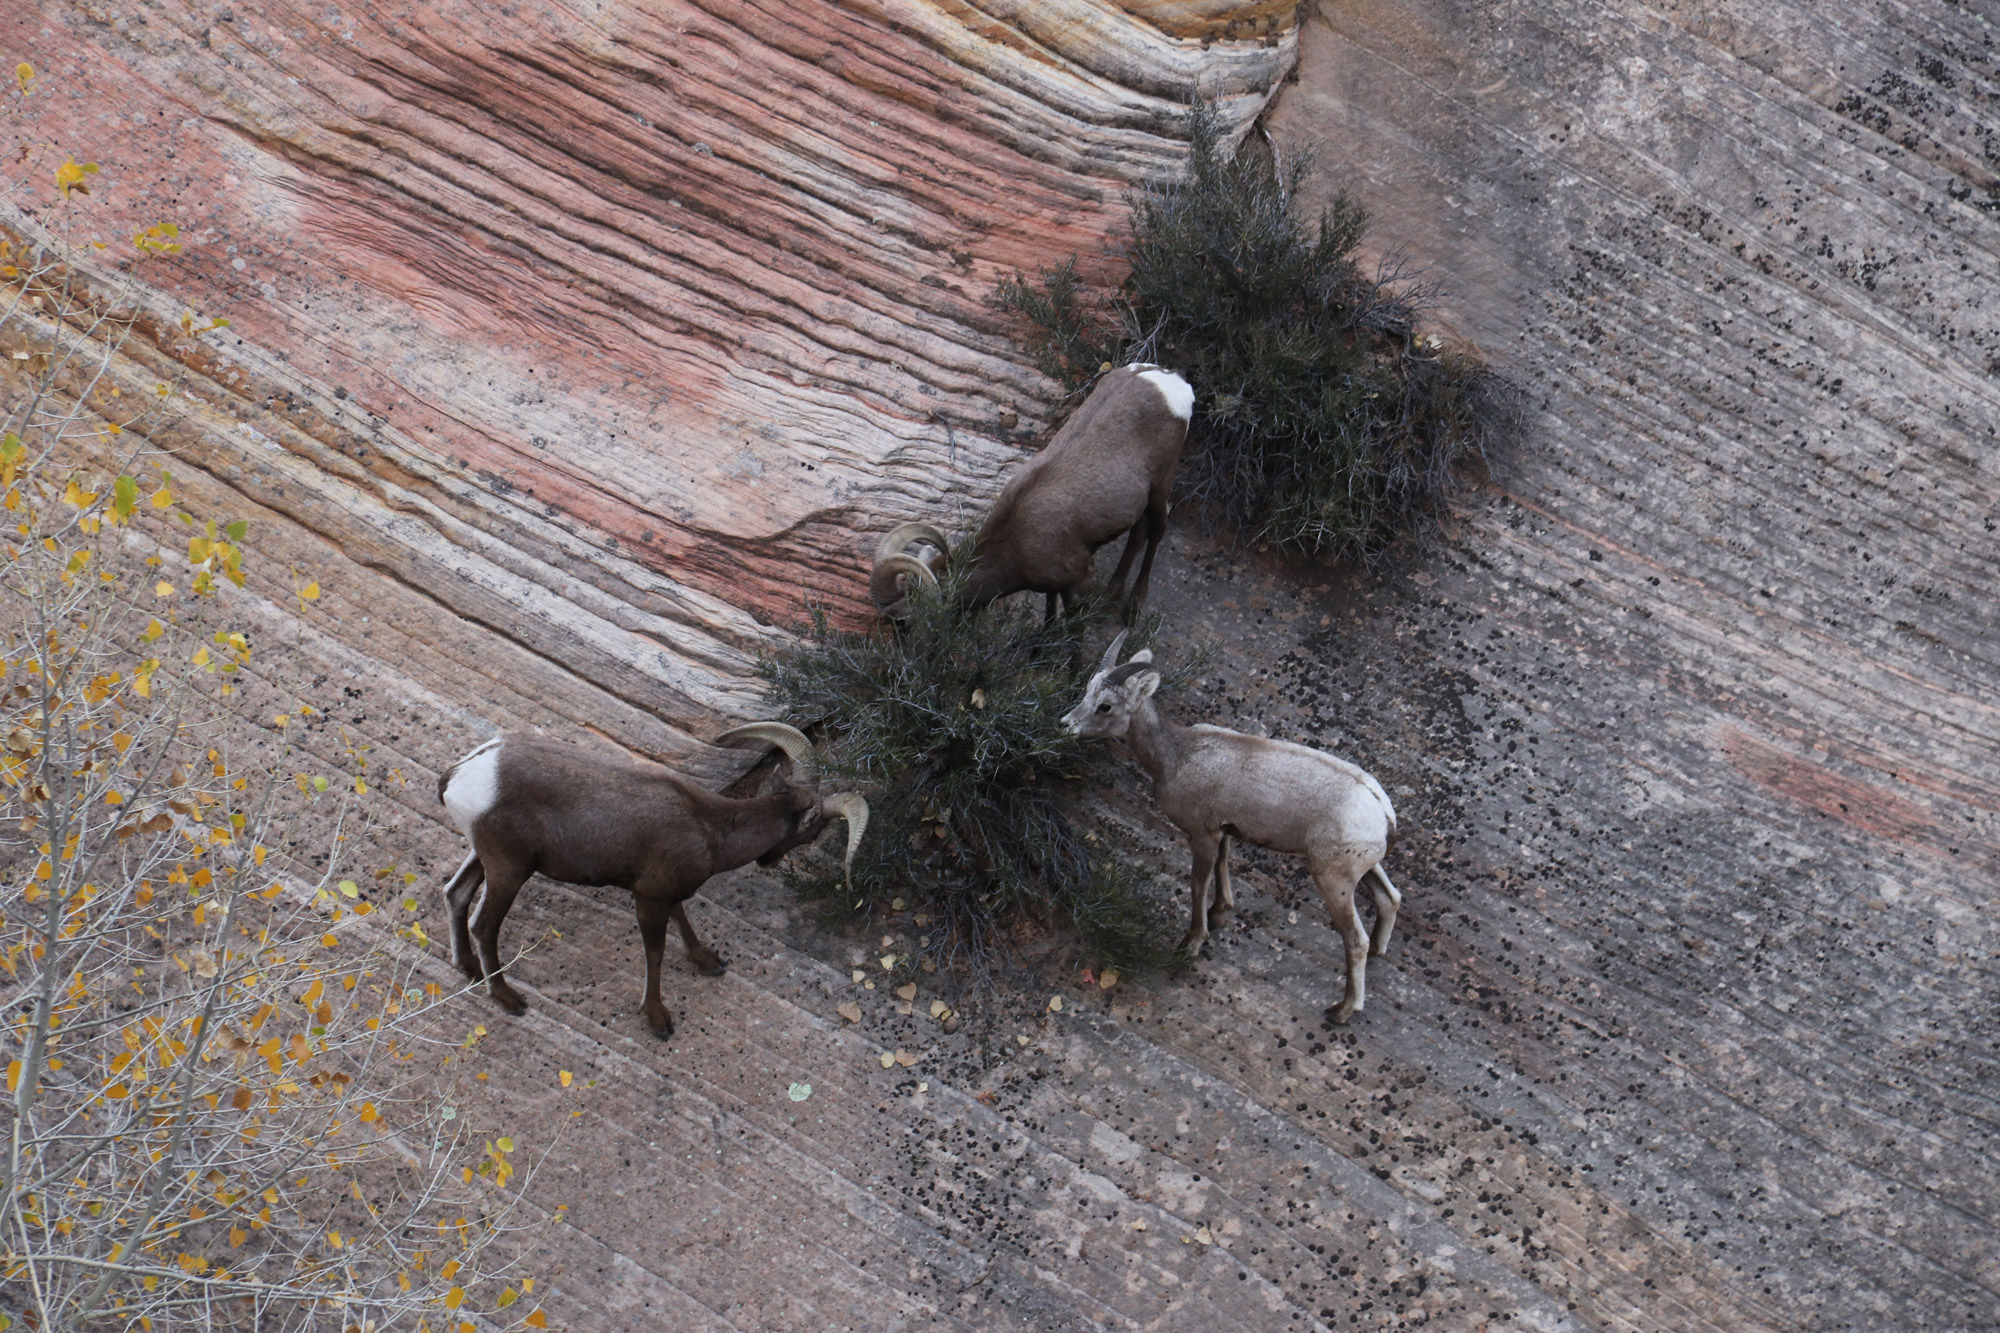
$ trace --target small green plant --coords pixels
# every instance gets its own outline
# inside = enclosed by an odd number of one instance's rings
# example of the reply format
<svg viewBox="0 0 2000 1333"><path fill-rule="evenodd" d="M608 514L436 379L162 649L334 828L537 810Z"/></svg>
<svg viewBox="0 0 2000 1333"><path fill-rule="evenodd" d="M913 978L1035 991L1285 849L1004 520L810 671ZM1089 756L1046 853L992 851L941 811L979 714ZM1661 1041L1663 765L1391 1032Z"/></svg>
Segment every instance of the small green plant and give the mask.
<svg viewBox="0 0 2000 1333"><path fill-rule="evenodd" d="M1042 273L1039 284L1017 275L999 285L998 302L1028 316L1037 363L1074 393L1108 365L1139 358L1170 366L1194 384L1198 399L1177 489L1199 511L1250 536L1338 559L1375 554L1398 534L1439 514L1460 468L1482 459L1513 421L1502 383L1475 358L1415 331L1433 291L1389 273L1365 274L1354 256L1367 226L1361 206L1343 194L1309 222L1299 202L1312 160L1248 146L1232 153L1213 107L1202 103L1189 112L1190 157L1179 177L1134 196L1128 278L1113 299L1092 302L1072 260Z"/></svg>
<svg viewBox="0 0 2000 1333"><path fill-rule="evenodd" d="M910 621L901 630L838 631L817 608L797 650L763 663L771 695L796 725L818 732L827 773L876 788L873 820L853 867L851 893L831 862L787 871L802 895L848 917L905 907L919 936L917 951L902 961L960 982L985 985L1030 930L1051 925L1071 929L1084 952L1103 964L1130 969L1164 959L1158 913L1142 894L1140 873L1121 864L1078 811L1092 755L1060 720L1081 696L1092 661L1085 644L1096 606L1079 606L1045 625L1038 599L1013 599L968 616L955 603L966 569L956 562L935 589L914 591Z"/></svg>

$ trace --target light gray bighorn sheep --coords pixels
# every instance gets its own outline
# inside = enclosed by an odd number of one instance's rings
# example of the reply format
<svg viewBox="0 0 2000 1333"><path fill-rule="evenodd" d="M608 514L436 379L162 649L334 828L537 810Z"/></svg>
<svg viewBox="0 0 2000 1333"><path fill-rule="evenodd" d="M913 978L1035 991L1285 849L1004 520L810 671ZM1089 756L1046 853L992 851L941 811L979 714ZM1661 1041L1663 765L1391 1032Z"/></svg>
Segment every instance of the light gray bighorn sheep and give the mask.
<svg viewBox="0 0 2000 1333"><path fill-rule="evenodd" d="M721 796L660 765L532 737L502 736L473 749L440 777L439 794L451 819L472 844L470 852L443 890L450 912L452 961L473 981L486 980L491 998L510 1014L524 1013L527 1004L506 981L498 949L499 931L523 884L536 871L566 884L622 887L634 895L647 968L642 1014L657 1036L668 1037L674 1024L661 998L660 971L667 923L677 925L689 958L704 976L723 972L723 960L699 941L682 905L712 876L751 862L772 866L791 848L819 837L833 816L848 822L846 861L850 866L869 818L867 802L856 792L819 795L814 786L813 749L806 736L788 725L764 721L725 731L714 744L762 741L785 750L802 782L788 780L775 792L740 800Z"/></svg>
<svg viewBox="0 0 2000 1333"><path fill-rule="evenodd" d="M1122 738L1153 779L1158 807L1187 837L1193 856L1191 924L1181 947L1196 952L1233 903L1228 865L1231 838L1305 858L1345 946L1346 992L1330 1016L1342 1024L1365 1007L1365 958L1386 953L1401 897L1381 865L1396 835L1396 815L1380 783L1359 767L1305 746L1207 725L1182 726L1160 717L1152 698L1161 681L1148 649L1117 665L1125 634L1121 632L1107 649L1081 701L1064 719L1072 733L1086 737ZM1353 896L1362 878L1370 878L1377 916L1371 940L1363 937ZM1212 879L1216 893L1213 907L1207 900Z"/></svg>
<svg viewBox="0 0 2000 1333"><path fill-rule="evenodd" d="M1047 617L1089 587L1096 550L1122 535L1131 534L1111 582L1128 623L1145 600L1156 551L1165 532L1171 491L1192 411L1194 392L1181 376L1152 364L1137 363L1107 373L1050 444L1012 475L975 538L970 572L960 598L969 611L1021 590L1045 593ZM892 530L877 547L870 591L879 609L894 620L906 618L908 580L936 584L936 570L948 549L945 535L927 524L909 523ZM1128 595L1126 579L1142 541L1145 555ZM912 546L935 547L928 555L914 554Z"/></svg>

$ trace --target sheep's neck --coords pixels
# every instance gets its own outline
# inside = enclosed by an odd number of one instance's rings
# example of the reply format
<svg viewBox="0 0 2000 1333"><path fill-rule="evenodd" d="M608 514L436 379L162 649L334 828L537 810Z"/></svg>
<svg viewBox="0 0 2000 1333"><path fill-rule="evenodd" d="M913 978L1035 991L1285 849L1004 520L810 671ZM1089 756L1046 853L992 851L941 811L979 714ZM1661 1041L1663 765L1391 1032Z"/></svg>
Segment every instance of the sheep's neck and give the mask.
<svg viewBox="0 0 2000 1333"><path fill-rule="evenodd" d="M745 865L768 852L783 834L790 808L787 794L778 793L736 802L730 818L723 827L722 835L714 849L715 873Z"/></svg>
<svg viewBox="0 0 2000 1333"><path fill-rule="evenodd" d="M1153 778L1156 788L1170 781L1179 761L1182 744L1187 728L1162 718L1149 697L1135 711L1126 736L1127 743L1134 756Z"/></svg>

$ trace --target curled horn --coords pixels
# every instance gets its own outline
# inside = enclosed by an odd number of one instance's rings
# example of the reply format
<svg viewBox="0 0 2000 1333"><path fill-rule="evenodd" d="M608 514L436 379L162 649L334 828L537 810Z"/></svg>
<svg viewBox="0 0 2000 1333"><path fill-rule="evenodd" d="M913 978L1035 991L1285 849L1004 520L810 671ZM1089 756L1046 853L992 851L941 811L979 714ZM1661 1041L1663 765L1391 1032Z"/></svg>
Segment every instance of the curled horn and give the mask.
<svg viewBox="0 0 2000 1333"><path fill-rule="evenodd" d="M1100 676L1117 665L1118 657L1129 631L1122 629L1107 647L1100 661L1096 674Z"/></svg>
<svg viewBox="0 0 2000 1333"><path fill-rule="evenodd" d="M741 741L759 741L779 747L788 755L801 777L810 781L816 774L815 752L812 743L800 730L787 724L767 721L751 723L727 730L716 737L712 743L718 746L729 746Z"/></svg>
<svg viewBox="0 0 2000 1333"><path fill-rule="evenodd" d="M878 563L892 555L902 553L912 544L923 542L933 545L941 551L949 550L947 539L941 531L928 524L913 522L900 525L886 534L878 544L874 557Z"/></svg>
<svg viewBox="0 0 2000 1333"><path fill-rule="evenodd" d="M887 533L877 546L870 584L871 597L878 607L886 611L894 611L904 595L897 585L898 576L905 575L934 587L938 581L930 565L908 552L908 546L919 543L932 544L941 554L949 552L948 539L935 527L920 523L904 523Z"/></svg>
<svg viewBox="0 0 2000 1333"><path fill-rule="evenodd" d="M843 867L848 887L851 891L851 865L869 820L869 808L864 798L856 792L842 792L823 797L821 801L821 814L823 819L837 816L847 820L848 832Z"/></svg>
<svg viewBox="0 0 2000 1333"><path fill-rule="evenodd" d="M896 553L885 558L874 566L871 578L871 596L879 608L885 611L894 611L903 605L905 594L896 584L897 576L907 574L929 586L936 587L937 579L932 569L916 556L906 553Z"/></svg>

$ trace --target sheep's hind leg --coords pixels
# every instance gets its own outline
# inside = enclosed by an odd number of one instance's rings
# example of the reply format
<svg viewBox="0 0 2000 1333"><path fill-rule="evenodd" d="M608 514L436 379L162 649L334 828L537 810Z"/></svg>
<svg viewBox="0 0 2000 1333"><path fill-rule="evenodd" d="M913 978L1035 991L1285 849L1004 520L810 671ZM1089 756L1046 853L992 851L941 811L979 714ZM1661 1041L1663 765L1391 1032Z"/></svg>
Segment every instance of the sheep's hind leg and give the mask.
<svg viewBox="0 0 2000 1333"><path fill-rule="evenodd" d="M1198 956L1209 934L1207 899L1218 850L1217 839L1205 834L1189 834L1189 841L1193 856L1191 887L1190 927L1178 949L1190 958Z"/></svg>
<svg viewBox="0 0 2000 1333"><path fill-rule="evenodd" d="M1231 839L1226 833L1219 840L1214 873L1214 892L1207 913L1207 924L1211 931L1220 929L1224 917L1235 909L1229 867Z"/></svg>
<svg viewBox="0 0 2000 1333"><path fill-rule="evenodd" d="M1147 542L1146 521L1143 516L1140 522L1134 524L1128 531L1127 539L1118 564L1107 586L1113 599L1123 603L1126 597L1127 579L1141 545ZM1131 616L1126 614L1125 618L1128 624Z"/></svg>
<svg viewBox="0 0 2000 1333"><path fill-rule="evenodd" d="M725 965L721 957L700 941L686 914L684 902L675 902L670 909L672 918L679 930L687 955L702 975L712 976L724 974Z"/></svg>
<svg viewBox="0 0 2000 1333"><path fill-rule="evenodd" d="M655 1035L663 1039L670 1037L674 1029L672 1018L662 999L661 973L667 924L675 914L675 906L640 897L636 904L638 921L646 957L646 975L642 1014Z"/></svg>
<svg viewBox="0 0 2000 1333"><path fill-rule="evenodd" d="M477 892L485 881L485 871L476 851L470 852L443 889L449 920L451 958L454 965L471 980L476 982L484 979L484 969L480 964L469 933L468 920Z"/></svg>
<svg viewBox="0 0 2000 1333"><path fill-rule="evenodd" d="M1346 971L1346 990L1342 1001L1328 1012L1334 1023L1345 1023L1365 1007L1365 974L1368 940L1361 929L1353 895L1363 871L1348 858L1313 867L1314 879L1329 909L1332 925L1343 939Z"/></svg>
<svg viewBox="0 0 2000 1333"><path fill-rule="evenodd" d="M491 997L507 1013L518 1016L527 1010L526 1002L507 982L498 949L500 929L522 887L533 872L529 866L492 864L487 866L487 887L469 924Z"/></svg>
<svg viewBox="0 0 2000 1333"><path fill-rule="evenodd" d="M1369 951L1371 958L1385 955L1396 920L1402 896L1390 880L1381 864L1377 863L1367 874L1373 881L1371 888L1376 908L1376 922L1372 933Z"/></svg>
<svg viewBox="0 0 2000 1333"><path fill-rule="evenodd" d="M1168 508L1165 495L1155 497L1149 505L1145 520L1147 530L1145 552L1136 579L1124 605L1122 619L1125 624L1133 623L1147 596L1152 568L1157 550L1167 528ZM1125 558L1130 559L1129 547Z"/></svg>

